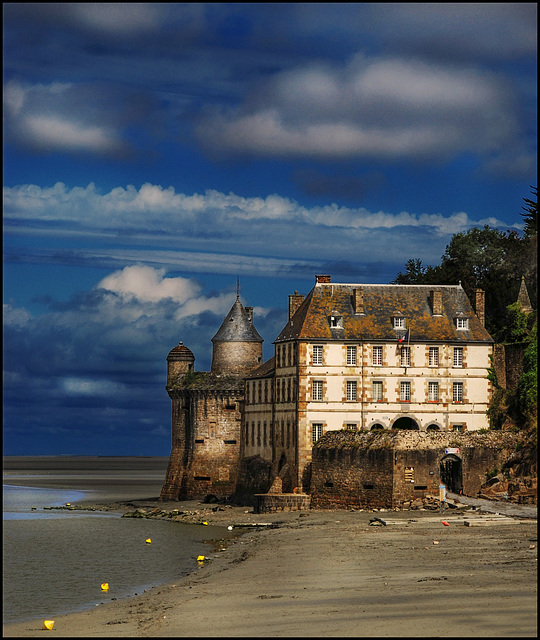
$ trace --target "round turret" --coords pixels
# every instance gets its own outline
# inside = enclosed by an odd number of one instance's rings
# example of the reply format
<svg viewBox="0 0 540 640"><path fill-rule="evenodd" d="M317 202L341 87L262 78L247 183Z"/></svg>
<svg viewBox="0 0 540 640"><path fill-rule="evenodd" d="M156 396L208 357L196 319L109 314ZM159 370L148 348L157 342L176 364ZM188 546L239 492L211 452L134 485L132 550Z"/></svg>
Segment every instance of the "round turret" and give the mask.
<svg viewBox="0 0 540 640"><path fill-rule="evenodd" d="M212 339L213 351L211 371L214 373L239 374L247 373L262 363L262 346L263 340L253 325L252 318L252 308L244 308L238 297L218 331Z"/></svg>
<svg viewBox="0 0 540 640"><path fill-rule="evenodd" d="M172 380L179 375L183 375L190 371L192 371L194 367L195 358L191 350L186 347L181 341L179 344L171 350L167 356L167 385L170 385Z"/></svg>

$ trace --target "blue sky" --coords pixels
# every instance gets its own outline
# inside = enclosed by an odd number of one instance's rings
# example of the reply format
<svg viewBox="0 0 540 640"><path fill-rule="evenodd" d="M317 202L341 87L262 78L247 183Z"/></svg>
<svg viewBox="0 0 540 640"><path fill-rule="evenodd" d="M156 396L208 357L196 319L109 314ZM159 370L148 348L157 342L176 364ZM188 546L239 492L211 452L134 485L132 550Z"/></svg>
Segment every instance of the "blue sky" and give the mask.
<svg viewBox="0 0 540 640"><path fill-rule="evenodd" d="M287 319L288 294L309 292L318 273L331 274L334 282L388 283L412 257L436 266L453 234L481 225L521 231L523 201L536 183L536 22L536 4L289 3L285 4L58 4L4 3L4 16L4 233L4 454L168 455L170 448L170 401L164 389L167 352L181 340L195 353L197 370L210 369L211 340L236 297L237 276L243 303L254 307L254 323L264 339L264 358L272 356L273 342Z"/></svg>

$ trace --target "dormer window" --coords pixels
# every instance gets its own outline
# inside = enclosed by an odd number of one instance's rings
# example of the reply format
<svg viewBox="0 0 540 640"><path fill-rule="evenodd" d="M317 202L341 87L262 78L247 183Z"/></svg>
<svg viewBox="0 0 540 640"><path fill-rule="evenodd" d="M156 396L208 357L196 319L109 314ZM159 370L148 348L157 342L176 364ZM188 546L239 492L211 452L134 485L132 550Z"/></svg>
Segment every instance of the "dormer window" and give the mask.
<svg viewBox="0 0 540 640"><path fill-rule="evenodd" d="M328 321L329 319L329 326L332 328L342 328L343 324L342 323L342 316L332 315L333 316L329 316Z"/></svg>
<svg viewBox="0 0 540 640"><path fill-rule="evenodd" d="M393 325L394 329L405 329L406 327L406 321L405 317L401 316L397 316L393 318Z"/></svg>
<svg viewBox="0 0 540 640"><path fill-rule="evenodd" d="M469 319L465 317L458 317L455 319L456 323L456 328L459 330L468 330L469 328Z"/></svg>

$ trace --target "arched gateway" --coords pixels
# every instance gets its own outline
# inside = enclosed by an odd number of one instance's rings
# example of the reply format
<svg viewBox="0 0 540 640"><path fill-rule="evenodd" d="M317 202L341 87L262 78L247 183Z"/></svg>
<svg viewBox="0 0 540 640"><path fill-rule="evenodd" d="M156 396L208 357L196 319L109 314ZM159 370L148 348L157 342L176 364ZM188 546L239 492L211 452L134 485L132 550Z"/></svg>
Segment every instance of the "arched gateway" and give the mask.
<svg viewBox="0 0 540 640"><path fill-rule="evenodd" d="M446 485L447 490L454 493L460 494L463 488L462 477L462 461L456 454L447 454L440 460L440 474L442 483Z"/></svg>
<svg viewBox="0 0 540 640"><path fill-rule="evenodd" d="M396 429L419 430L419 426L413 418L404 416L399 418L393 423L392 428Z"/></svg>

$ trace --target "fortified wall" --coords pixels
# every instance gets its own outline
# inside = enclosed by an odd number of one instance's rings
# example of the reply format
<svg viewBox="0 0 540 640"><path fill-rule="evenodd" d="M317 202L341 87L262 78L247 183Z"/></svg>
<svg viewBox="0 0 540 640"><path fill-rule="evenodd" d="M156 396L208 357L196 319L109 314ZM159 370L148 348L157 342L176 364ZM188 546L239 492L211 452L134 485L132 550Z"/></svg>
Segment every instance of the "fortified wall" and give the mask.
<svg viewBox="0 0 540 640"><path fill-rule="evenodd" d="M449 491L475 497L486 480L486 472L500 469L521 441L519 434L504 432L470 433L393 430L395 431L359 432L336 431L327 433L314 445L311 472L311 506L321 508L400 508L417 499L431 495L438 496L441 479Z"/></svg>

